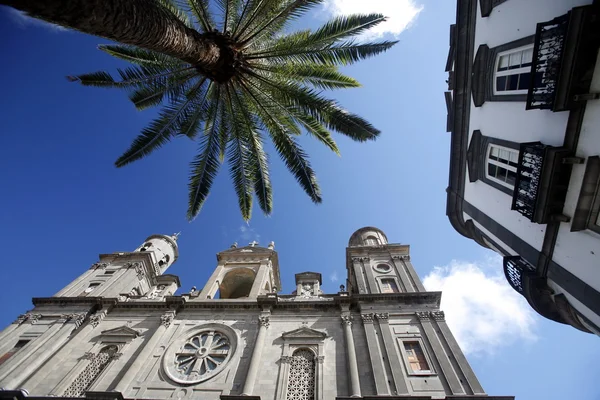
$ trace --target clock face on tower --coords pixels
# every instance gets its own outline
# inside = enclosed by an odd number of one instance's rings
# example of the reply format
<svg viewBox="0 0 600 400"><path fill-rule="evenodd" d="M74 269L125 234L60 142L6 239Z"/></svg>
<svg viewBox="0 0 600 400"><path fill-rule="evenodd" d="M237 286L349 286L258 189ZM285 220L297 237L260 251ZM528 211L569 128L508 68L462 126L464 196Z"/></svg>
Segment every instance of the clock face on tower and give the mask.
<svg viewBox="0 0 600 400"><path fill-rule="evenodd" d="M185 384L194 384L208 380L220 373L227 366L235 351L235 334L227 333L230 329L224 329L217 326L212 326L199 329L185 335L176 341L167 349L163 358L163 368L169 378L178 383Z"/></svg>

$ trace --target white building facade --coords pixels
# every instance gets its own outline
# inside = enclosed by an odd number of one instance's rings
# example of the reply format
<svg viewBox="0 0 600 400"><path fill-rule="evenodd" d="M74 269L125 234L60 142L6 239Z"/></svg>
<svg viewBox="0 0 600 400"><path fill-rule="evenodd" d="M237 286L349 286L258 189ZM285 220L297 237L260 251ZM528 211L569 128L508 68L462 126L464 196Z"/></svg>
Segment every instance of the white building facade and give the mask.
<svg viewBox="0 0 600 400"><path fill-rule="evenodd" d="M253 243L244 247L234 246L217 254L217 267L203 289L174 296L179 284L178 277L164 273L178 257L176 237L154 234L133 252L102 254L96 264L53 297L33 299L34 308L21 316L0 334L0 399L24 400L82 398L110 400L137 399L265 400L398 399L511 400L515 397L495 397L486 395L449 329L439 308L441 292L426 292L410 261L409 246L389 243L383 231L368 227L354 232L346 249L348 278L338 293L326 294L321 290L321 274L314 272L297 273L295 290L290 294L278 294L281 288L278 256L273 243L265 248Z"/></svg>
<svg viewBox="0 0 600 400"><path fill-rule="evenodd" d="M600 3L592 0L457 0L457 23L451 27L450 48L446 70L449 74L449 91L445 94L448 110L448 131L452 133L447 213L456 231L504 256L504 271L511 286L526 297L531 306L541 315L584 331L600 335L600 102L600 64L597 60L600 41Z"/></svg>

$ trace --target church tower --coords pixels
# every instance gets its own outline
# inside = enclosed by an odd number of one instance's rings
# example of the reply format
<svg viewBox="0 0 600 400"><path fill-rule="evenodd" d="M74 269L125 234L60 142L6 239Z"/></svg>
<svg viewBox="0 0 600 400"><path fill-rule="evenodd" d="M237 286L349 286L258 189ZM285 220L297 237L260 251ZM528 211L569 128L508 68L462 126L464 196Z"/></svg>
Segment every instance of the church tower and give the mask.
<svg viewBox="0 0 600 400"><path fill-rule="evenodd" d="M410 246L389 243L385 234L377 228L367 227L354 232L346 249L347 283L336 293L323 293L321 274L315 270L296 273L294 288L281 288L279 259L273 241L265 248L254 242L242 247L236 244L218 254L213 273L202 289L178 294L179 278L164 273L178 257L177 236L152 235L132 252L101 254L98 262L53 297L33 299L34 309L18 317L0 336L0 399L21 400L49 400L81 398L100 400L268 400L431 399L510 400L514 398L487 396L451 333L440 308L441 292L426 292L410 262Z"/></svg>

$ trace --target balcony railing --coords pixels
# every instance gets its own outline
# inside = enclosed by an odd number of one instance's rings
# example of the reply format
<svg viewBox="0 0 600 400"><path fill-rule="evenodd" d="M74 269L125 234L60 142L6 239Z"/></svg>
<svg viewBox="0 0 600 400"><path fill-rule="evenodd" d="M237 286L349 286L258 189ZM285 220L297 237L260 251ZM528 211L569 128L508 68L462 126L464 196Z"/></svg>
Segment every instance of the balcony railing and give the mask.
<svg viewBox="0 0 600 400"><path fill-rule="evenodd" d="M569 22L569 14L565 14L550 21L538 24L536 30L531 71L531 80L527 98L526 109L553 109L561 67L564 50L565 40Z"/></svg>
<svg viewBox="0 0 600 400"><path fill-rule="evenodd" d="M509 256L504 258L504 271L506 278L513 289L523 295L524 287L523 283L524 279L524 276L535 276L536 268L519 256Z"/></svg>
<svg viewBox="0 0 600 400"><path fill-rule="evenodd" d="M512 209L519 212L533 221L535 214L540 187L540 181L544 163L546 145L539 142L521 143L514 193L513 196Z"/></svg>

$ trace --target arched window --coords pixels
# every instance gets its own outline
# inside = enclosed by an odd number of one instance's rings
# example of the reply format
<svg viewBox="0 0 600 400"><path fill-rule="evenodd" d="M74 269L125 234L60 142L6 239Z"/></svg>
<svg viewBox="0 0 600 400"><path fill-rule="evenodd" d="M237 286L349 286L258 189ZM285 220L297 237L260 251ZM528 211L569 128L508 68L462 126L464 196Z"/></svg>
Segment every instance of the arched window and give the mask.
<svg viewBox="0 0 600 400"><path fill-rule="evenodd" d="M365 245L370 246L374 246L379 244L379 243L378 239L374 236L368 236L365 240Z"/></svg>
<svg viewBox="0 0 600 400"><path fill-rule="evenodd" d="M399 291L398 287L394 279L388 278L381 280L381 289L382 293L398 293Z"/></svg>
<svg viewBox="0 0 600 400"><path fill-rule="evenodd" d="M63 396L66 397L84 397L85 393L95 381L111 360L118 351L118 347L115 345L111 345L104 348L97 354L93 354L88 364L66 390Z"/></svg>
<svg viewBox="0 0 600 400"><path fill-rule="evenodd" d="M158 265L162 267L163 266L169 263L170 259L169 255L165 255L158 263Z"/></svg>
<svg viewBox="0 0 600 400"><path fill-rule="evenodd" d="M298 349L293 354L291 358L288 380L286 400L315 400L315 357L313 352L307 349Z"/></svg>

